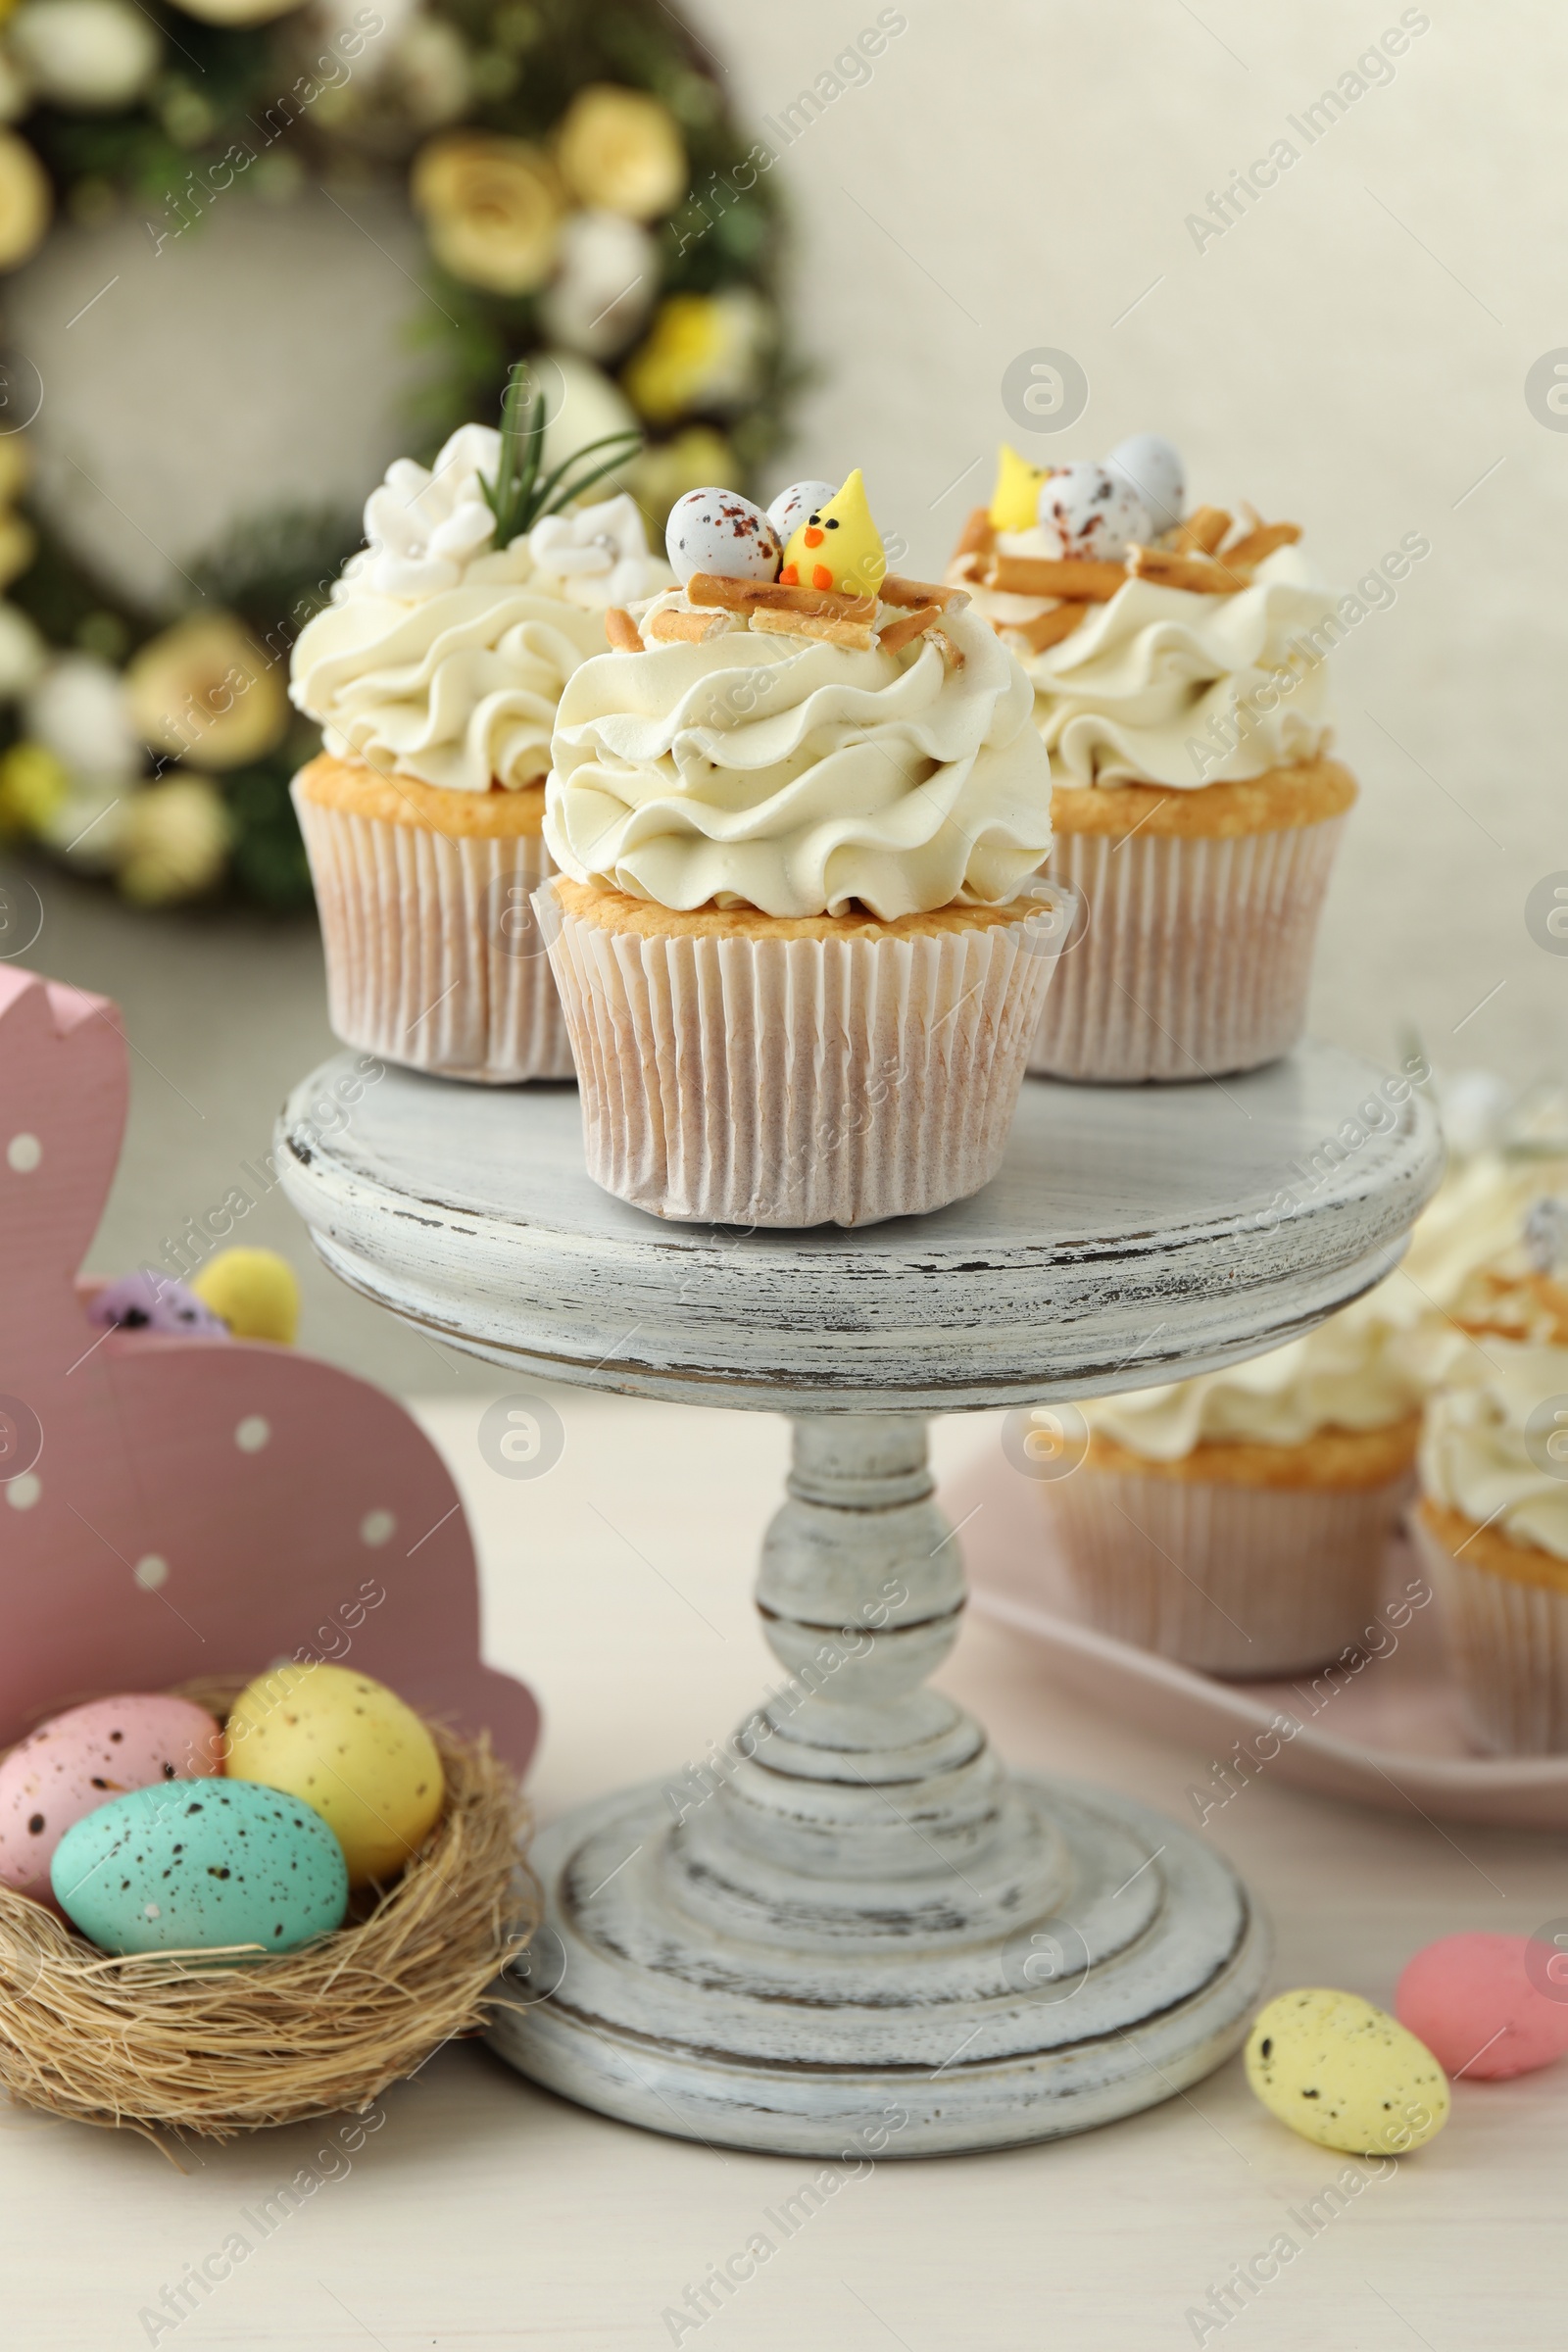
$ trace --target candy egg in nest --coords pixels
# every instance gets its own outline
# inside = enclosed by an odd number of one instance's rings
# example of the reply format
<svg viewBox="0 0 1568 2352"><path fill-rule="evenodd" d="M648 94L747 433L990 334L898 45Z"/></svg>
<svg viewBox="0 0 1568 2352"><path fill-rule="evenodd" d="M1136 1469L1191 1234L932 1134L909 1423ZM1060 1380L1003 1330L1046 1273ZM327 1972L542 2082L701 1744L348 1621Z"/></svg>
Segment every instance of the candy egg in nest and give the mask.
<svg viewBox="0 0 1568 2352"><path fill-rule="evenodd" d="M1182 459L1172 442L1155 433L1141 433L1127 437L1112 450L1105 464L1110 470L1125 476L1149 512L1156 532L1175 528L1184 517L1186 502L1185 472Z"/></svg>
<svg viewBox="0 0 1568 2352"><path fill-rule="evenodd" d="M1152 514L1126 474L1101 462L1081 462L1061 468L1041 485L1037 514L1051 556L1060 559L1120 560L1132 544L1145 543L1154 534Z"/></svg>
<svg viewBox="0 0 1568 2352"><path fill-rule="evenodd" d="M811 514L829 503L836 496L837 485L819 480L805 480L790 485L771 502L767 514L782 546Z"/></svg>
<svg viewBox="0 0 1568 2352"><path fill-rule="evenodd" d="M77 1822L130 1790L219 1773L222 1738L216 1718L195 1703L172 1694L124 1694L87 1703L47 1720L0 1761L0 1882L40 1902L51 1903L50 1867L59 1842Z"/></svg>
<svg viewBox="0 0 1568 2352"><path fill-rule="evenodd" d="M697 572L766 584L777 579L783 553L782 542L768 514L751 501L732 491L710 487L688 492L671 510L666 528L666 553L671 567L682 586Z"/></svg>

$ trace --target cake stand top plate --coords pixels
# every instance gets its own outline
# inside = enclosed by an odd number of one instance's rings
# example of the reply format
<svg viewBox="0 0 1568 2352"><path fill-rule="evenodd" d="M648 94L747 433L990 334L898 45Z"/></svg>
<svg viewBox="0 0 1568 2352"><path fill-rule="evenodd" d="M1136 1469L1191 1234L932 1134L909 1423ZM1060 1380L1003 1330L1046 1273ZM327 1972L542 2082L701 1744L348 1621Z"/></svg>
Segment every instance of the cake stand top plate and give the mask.
<svg viewBox="0 0 1568 2352"><path fill-rule="evenodd" d="M1027 1079L1001 1172L980 1195L931 1214L856 1230L742 1231L659 1221L600 1192L584 1173L576 1090L566 1085L489 1090L389 1068L365 1084L365 1058L348 1053L325 1064L292 1094L278 1121L277 1155L283 1185L327 1264L353 1287L436 1338L515 1372L660 1397L788 1411L937 1411L1013 1404L1146 1385L1259 1352L1295 1337L1388 1272L1442 1168L1431 1106L1355 1054L1314 1043L1250 1076L1177 1087L1093 1088Z"/></svg>

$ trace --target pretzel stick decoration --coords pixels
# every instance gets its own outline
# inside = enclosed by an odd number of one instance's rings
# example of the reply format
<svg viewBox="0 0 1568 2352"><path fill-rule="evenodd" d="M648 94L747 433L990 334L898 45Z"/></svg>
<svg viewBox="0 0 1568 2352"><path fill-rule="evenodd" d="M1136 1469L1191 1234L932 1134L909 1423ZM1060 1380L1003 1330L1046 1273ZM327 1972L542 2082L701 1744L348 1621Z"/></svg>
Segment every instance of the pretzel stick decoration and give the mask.
<svg viewBox="0 0 1568 2352"><path fill-rule="evenodd" d="M1232 526L1232 518L1227 511L1202 505L1168 536L1166 543L1170 553L1211 556L1222 543Z"/></svg>
<svg viewBox="0 0 1568 2352"><path fill-rule="evenodd" d="M726 632L730 624L729 613L718 611L708 612L666 608L652 613L646 624L646 638L656 644L675 642L703 642Z"/></svg>
<svg viewBox="0 0 1568 2352"><path fill-rule="evenodd" d="M605 628L608 641L612 650L640 653L645 650L644 641L631 614L623 608L610 607L605 613Z"/></svg>
<svg viewBox="0 0 1568 2352"><path fill-rule="evenodd" d="M1091 602L1109 602L1126 583L1128 575L1125 563L1087 559L1037 559L998 555L984 576L984 584L992 589L1013 594L1045 596Z"/></svg>
<svg viewBox="0 0 1568 2352"><path fill-rule="evenodd" d="M942 614L942 608L933 602L903 612L900 618L890 623L880 631L878 641L883 651L890 654L898 652L923 634Z"/></svg>
<svg viewBox="0 0 1568 2352"><path fill-rule="evenodd" d="M1192 556L1136 545L1129 551L1132 575L1157 585L1209 595L1228 595L1249 584L1250 579L1206 556Z"/></svg>
<svg viewBox="0 0 1568 2352"><path fill-rule="evenodd" d="M822 639L859 651L871 651L876 641L869 623L833 615L759 607L750 612L749 625L754 632Z"/></svg>
<svg viewBox="0 0 1568 2352"><path fill-rule="evenodd" d="M1220 560L1229 569L1253 568L1281 546L1297 544L1301 536L1301 527L1289 521L1266 525L1259 521L1248 534L1223 550Z"/></svg>
<svg viewBox="0 0 1568 2352"><path fill-rule="evenodd" d="M1041 652L1070 636L1092 608L1087 602L1062 602L1029 621L998 624L999 632L1021 639L1031 652Z"/></svg>

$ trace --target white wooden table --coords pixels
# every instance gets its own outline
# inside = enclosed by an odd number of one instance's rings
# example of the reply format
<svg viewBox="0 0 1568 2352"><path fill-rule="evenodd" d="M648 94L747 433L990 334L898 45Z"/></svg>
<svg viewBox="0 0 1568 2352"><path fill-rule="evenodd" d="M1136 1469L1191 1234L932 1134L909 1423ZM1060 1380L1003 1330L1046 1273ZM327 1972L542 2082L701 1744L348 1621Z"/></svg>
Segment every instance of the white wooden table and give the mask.
<svg viewBox="0 0 1568 2352"><path fill-rule="evenodd" d="M347 2153L331 2129L298 2128L189 2155L183 2180L140 2141L0 2114L0 2217L9 2340L33 2352L127 2352L152 2340L137 2312L239 2231L253 2248L164 2342L189 2352L386 2350L651 2352L677 2339L663 2314L761 2230L777 2249L685 2343L749 2352L1155 2352L1195 2341L1185 2311L1283 2230L1303 2249L1219 2340L1257 2352L1559 2350L1565 2278L1562 2186L1568 2156L1568 2072L1456 2088L1453 2120L1440 2139L1308 2232L1340 2162L1285 2132L1250 2099L1237 2059L1185 2096L1099 2132L997 2155L879 2165L829 2189L811 2161L719 2152L609 2122L534 2088L473 2044L445 2051L385 2100L383 2126ZM551 1475L519 1487L480 1460L474 1404L432 1405L426 1422L448 1451L480 1538L490 1656L535 1683L547 1714L533 1794L543 1816L705 1752L753 1701L770 1667L749 1595L750 1571L786 1464L787 1427L775 1418L554 1391L567 1445ZM1560 1839L1361 1813L1263 1778L1203 1830L1242 1871L1275 1920L1275 1984L1336 1983L1387 2001L1403 1959L1436 1935L1476 1927L1525 1931L1568 1910ZM1180 1817L1211 1765L1077 1707L1014 1638L972 1617L939 1683L984 1715L1008 1760L1102 1782ZM999 1452L999 1419L986 1414L937 1425L938 1471ZM264 2203L307 2167L322 2182L263 2235Z"/></svg>

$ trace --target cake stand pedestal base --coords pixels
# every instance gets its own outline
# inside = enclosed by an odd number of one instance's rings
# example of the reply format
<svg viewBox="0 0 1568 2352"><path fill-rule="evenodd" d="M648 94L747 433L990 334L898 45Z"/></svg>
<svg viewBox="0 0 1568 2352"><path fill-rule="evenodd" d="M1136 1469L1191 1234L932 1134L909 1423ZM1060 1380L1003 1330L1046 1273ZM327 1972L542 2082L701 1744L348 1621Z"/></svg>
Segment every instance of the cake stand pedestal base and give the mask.
<svg viewBox="0 0 1568 2352"><path fill-rule="evenodd" d="M1238 2045L1265 1979L1267 1935L1235 1874L1201 1839L1132 1800L1001 1769L975 1720L924 1683L955 1642L965 1592L956 1542L933 1502L923 1421L897 1415L798 1419L789 1494L765 1540L757 1599L785 1682L722 1747L678 1777L580 1808L541 1836L532 1857L546 1893L547 1917L490 2037L501 2056L539 2082L616 2118L708 2142L851 2161L1004 2146L1085 2130L1162 2101L1213 2069Z"/></svg>

